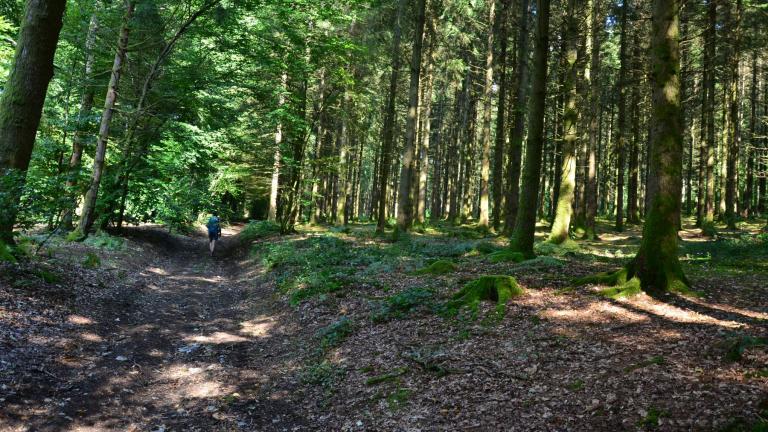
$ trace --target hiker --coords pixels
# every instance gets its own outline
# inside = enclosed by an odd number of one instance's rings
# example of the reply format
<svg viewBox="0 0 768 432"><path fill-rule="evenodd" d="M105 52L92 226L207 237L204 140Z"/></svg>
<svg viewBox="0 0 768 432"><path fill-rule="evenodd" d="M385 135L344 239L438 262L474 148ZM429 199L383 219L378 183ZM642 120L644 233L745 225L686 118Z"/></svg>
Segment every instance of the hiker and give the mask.
<svg viewBox="0 0 768 432"><path fill-rule="evenodd" d="M206 225L208 232L210 254L213 256L216 242L221 236L221 227L220 220L217 213L213 212Z"/></svg>

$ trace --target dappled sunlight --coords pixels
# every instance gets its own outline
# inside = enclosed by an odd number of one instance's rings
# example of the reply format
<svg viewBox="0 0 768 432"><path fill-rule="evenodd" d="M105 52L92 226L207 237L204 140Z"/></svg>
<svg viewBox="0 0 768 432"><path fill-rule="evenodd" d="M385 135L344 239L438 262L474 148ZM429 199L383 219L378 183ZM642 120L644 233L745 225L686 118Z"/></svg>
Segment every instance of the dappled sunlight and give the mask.
<svg viewBox="0 0 768 432"><path fill-rule="evenodd" d="M156 267L148 267L147 270L149 272L158 275L163 276L167 276L168 274L168 272L164 269Z"/></svg>
<svg viewBox="0 0 768 432"><path fill-rule="evenodd" d="M103 338L100 336L94 333L90 332L81 332L80 334L80 338L86 341L91 342L102 342Z"/></svg>
<svg viewBox="0 0 768 432"><path fill-rule="evenodd" d="M193 342L209 344L217 344L232 343L247 342L251 339L244 338L244 337L224 332L216 332L212 334L207 336L200 335L196 336L186 336L183 340L187 342Z"/></svg>
<svg viewBox="0 0 768 432"><path fill-rule="evenodd" d="M741 315L745 317L751 318L759 320L764 320L768 321L768 313L749 310L732 306L726 304L712 303L704 301L698 298L690 297L691 298L686 298L686 300L697 305L729 313Z"/></svg>
<svg viewBox="0 0 768 432"><path fill-rule="evenodd" d="M657 301L643 293L631 298L616 300L619 302L668 320L680 323L715 325L721 327L734 329L742 327L744 325L735 321L726 320L722 320L700 313L675 306L671 304Z"/></svg>
<svg viewBox="0 0 768 432"><path fill-rule="evenodd" d="M264 337L268 335L275 324L275 320L271 317L261 316L255 319L246 321L240 323L241 328L239 332L251 337Z"/></svg>
<svg viewBox="0 0 768 432"><path fill-rule="evenodd" d="M95 324L95 322L89 318L79 315L74 314L67 317L67 322L78 325L90 325Z"/></svg>
<svg viewBox="0 0 768 432"><path fill-rule="evenodd" d="M168 280L181 281L206 282L204 283L218 283L223 280L220 276L208 277L199 276L179 275L171 276L167 278Z"/></svg>
<svg viewBox="0 0 768 432"><path fill-rule="evenodd" d="M558 307L546 309L541 313L541 317L549 319L581 324L614 324L619 323L626 324L645 323L651 321L647 316L637 313L607 302L596 302L589 305L585 308L578 309Z"/></svg>

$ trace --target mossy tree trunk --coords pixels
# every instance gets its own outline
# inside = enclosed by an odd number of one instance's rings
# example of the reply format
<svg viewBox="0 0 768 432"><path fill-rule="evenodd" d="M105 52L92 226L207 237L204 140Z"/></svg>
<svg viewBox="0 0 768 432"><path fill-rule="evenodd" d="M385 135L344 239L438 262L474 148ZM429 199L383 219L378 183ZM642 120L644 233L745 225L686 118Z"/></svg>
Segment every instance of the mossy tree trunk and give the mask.
<svg viewBox="0 0 768 432"><path fill-rule="evenodd" d="M514 231L518 209L520 188L519 184L521 167L522 147L525 125L528 90L528 34L529 0L519 0L517 44L514 95L512 100L511 115L512 129L510 135L507 162L507 171L504 233L509 235Z"/></svg>
<svg viewBox="0 0 768 432"><path fill-rule="evenodd" d="M511 245L513 250L523 253L527 257L534 257L533 248L536 221L537 197L540 181L542 152L544 137L544 122L546 91L547 61L549 47L549 32L550 0L537 0L537 26L535 36L535 41L533 69L532 96L529 111L529 133L526 145L525 165L522 182L515 227L512 236Z"/></svg>
<svg viewBox="0 0 768 432"><path fill-rule="evenodd" d="M16 47L13 66L0 98L0 173L4 179L0 183L0 242L13 243L12 233L16 218L21 191L33 149L48 86L54 72L53 61L62 24L62 19L66 4L66 0L27 0L23 20Z"/></svg>
<svg viewBox="0 0 768 432"><path fill-rule="evenodd" d="M118 94L118 88L128 47L130 24L133 14L135 5L133 0L129 0L126 4L126 10L119 36L118 44L113 64L109 83L96 146L96 153L94 157L93 170L90 185L86 195L83 210L78 229L82 236L86 236L94 223L98 193L103 172L106 153L110 131L111 120L114 113Z"/></svg>
<svg viewBox="0 0 768 432"><path fill-rule="evenodd" d="M683 143L681 118L680 81L679 12L680 0L654 0L652 12L651 56L652 115L651 119L650 174L658 180L652 183L655 190L651 192L652 198L645 222L640 250L627 268L627 278L638 278L642 289L652 295L657 295L670 290L684 290L689 285L679 263L677 230L681 196Z"/></svg>
<svg viewBox="0 0 768 432"><path fill-rule="evenodd" d="M569 230L573 213L574 192L576 181L576 148L578 135L577 128L578 113L577 108L577 91L576 87L579 31L578 26L579 14L583 7L583 0L568 0L567 25L565 36L564 70L562 80L562 90L564 97L563 130L562 151L559 181L555 215L548 241L559 245L569 239Z"/></svg>

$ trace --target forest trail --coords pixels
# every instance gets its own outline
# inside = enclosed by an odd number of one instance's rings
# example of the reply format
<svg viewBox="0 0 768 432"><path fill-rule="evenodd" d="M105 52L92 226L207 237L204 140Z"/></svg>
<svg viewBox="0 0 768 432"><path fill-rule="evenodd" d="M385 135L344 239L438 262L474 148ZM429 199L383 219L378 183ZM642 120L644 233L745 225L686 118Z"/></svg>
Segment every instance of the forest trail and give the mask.
<svg viewBox="0 0 768 432"><path fill-rule="evenodd" d="M114 430L126 431L217 430L289 430L302 422L284 396L289 389L273 381L293 356L290 329L280 308L285 303L274 301L272 288L247 283L239 263L241 253L232 237L237 231L226 230L213 258L208 256L206 239L174 236L157 228L139 228L126 231L127 237L158 252L148 267L139 270L134 288L119 301L111 303L101 311L102 320L72 314L67 320L74 325L73 334L61 335L68 352L55 363L45 365L44 373L28 391L5 400L11 416L7 419L0 415L0 430L69 431ZM268 392L283 396L261 399Z"/></svg>

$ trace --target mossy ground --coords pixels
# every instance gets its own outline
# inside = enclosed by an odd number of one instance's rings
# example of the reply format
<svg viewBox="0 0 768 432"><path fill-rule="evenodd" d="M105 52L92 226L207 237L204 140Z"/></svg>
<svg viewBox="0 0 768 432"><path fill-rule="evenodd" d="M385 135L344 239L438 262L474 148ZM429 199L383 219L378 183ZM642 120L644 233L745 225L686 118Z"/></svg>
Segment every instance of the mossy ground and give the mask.
<svg viewBox="0 0 768 432"><path fill-rule="evenodd" d="M414 274L419 275L442 275L454 272L457 268L456 264L450 261L446 260L437 260L428 266L419 270L415 271Z"/></svg>
<svg viewBox="0 0 768 432"><path fill-rule="evenodd" d="M467 308L470 312L472 316L477 316L479 305L482 301L490 301L496 303L495 312L497 316L501 317L505 314L507 302L511 300L512 298L523 294L523 290L512 277L503 275L486 275L474 280L468 283L459 291L452 296L451 300L445 304L446 312L453 315L459 313L463 308Z"/></svg>

